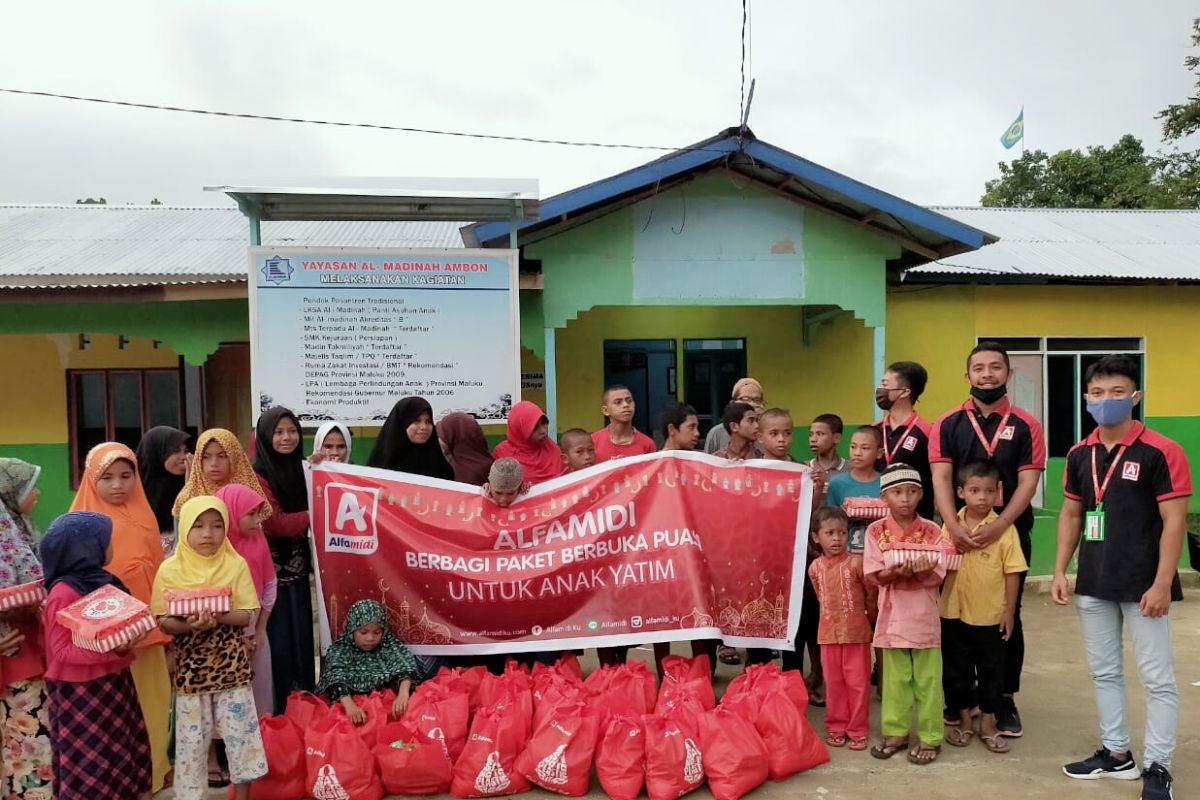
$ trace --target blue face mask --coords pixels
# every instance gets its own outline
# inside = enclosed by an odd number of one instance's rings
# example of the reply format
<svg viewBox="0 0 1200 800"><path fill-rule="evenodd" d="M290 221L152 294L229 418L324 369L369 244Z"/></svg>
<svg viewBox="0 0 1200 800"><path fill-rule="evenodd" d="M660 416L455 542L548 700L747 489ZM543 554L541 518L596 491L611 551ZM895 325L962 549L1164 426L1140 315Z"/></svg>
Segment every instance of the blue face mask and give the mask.
<svg viewBox="0 0 1200 800"><path fill-rule="evenodd" d="M1105 427L1115 426L1131 418L1134 404L1134 396L1123 398L1108 398L1095 402L1089 401L1086 405L1088 411L1098 425Z"/></svg>

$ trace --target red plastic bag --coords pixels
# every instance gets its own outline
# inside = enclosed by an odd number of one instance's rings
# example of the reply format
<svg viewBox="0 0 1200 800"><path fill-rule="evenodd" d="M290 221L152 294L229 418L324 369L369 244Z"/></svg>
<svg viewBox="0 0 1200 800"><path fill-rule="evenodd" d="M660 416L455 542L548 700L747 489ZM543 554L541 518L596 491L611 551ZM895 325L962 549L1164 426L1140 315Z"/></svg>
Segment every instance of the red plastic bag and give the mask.
<svg viewBox="0 0 1200 800"><path fill-rule="evenodd" d="M594 698L593 705L603 708L607 715L622 713L649 714L654 710L657 694L656 679L642 661L633 661L614 667L602 667L592 672L583 683Z"/></svg>
<svg viewBox="0 0 1200 800"><path fill-rule="evenodd" d="M373 753L356 733L355 728L346 717L330 714L306 731L305 741L308 796L314 798L338 798L342 800L382 800L383 791Z"/></svg>
<svg viewBox="0 0 1200 800"><path fill-rule="evenodd" d="M516 769L531 782L553 792L573 797L583 796L589 789L591 767L598 737L598 716L582 702L557 707L534 732L525 749L516 762Z"/></svg>
<svg viewBox="0 0 1200 800"><path fill-rule="evenodd" d="M469 695L465 692L449 690L445 685L426 683L419 686L410 699L403 718L414 726L426 738L443 742L452 761L456 760L463 750L469 726Z"/></svg>
<svg viewBox="0 0 1200 800"><path fill-rule="evenodd" d="M534 711L532 721L532 728L535 732L558 708L586 702L589 697L581 682L565 678L560 675L554 675L550 679L541 681L539 686L534 689Z"/></svg>
<svg viewBox="0 0 1200 800"><path fill-rule="evenodd" d="M383 786L387 794L404 796L445 794L449 791L452 772L452 764L444 740L431 740L420 733L412 723L403 721L389 723L378 730L378 740L374 749Z"/></svg>
<svg viewBox="0 0 1200 800"><path fill-rule="evenodd" d="M325 716L329 710L329 706L320 696L307 692L292 692L287 699L284 715L294 723L301 732L307 731L318 720Z"/></svg>
<svg viewBox="0 0 1200 800"><path fill-rule="evenodd" d="M480 703L478 713L489 711L500 711L513 717L520 723L519 734L522 746L531 734L533 710L532 705L532 683L529 677L518 672L506 672L505 676L486 675L478 690Z"/></svg>
<svg viewBox="0 0 1200 800"><path fill-rule="evenodd" d="M691 659L674 655L665 656L662 662L663 676L662 685L659 693L660 701L663 694L671 690L681 691L694 695L706 711L714 708L716 704L708 655L701 655Z"/></svg>
<svg viewBox="0 0 1200 800"><path fill-rule="evenodd" d="M656 715L648 715L642 718L645 734L645 749L646 789L650 800L675 800L701 786L705 780L702 755L696 731L688 728L686 724L677 719L669 719Z"/></svg>
<svg viewBox="0 0 1200 800"><path fill-rule="evenodd" d="M755 727L768 748L767 764L771 780L778 781L826 762L830 759L828 750L806 719L787 698L781 690L762 696Z"/></svg>
<svg viewBox="0 0 1200 800"><path fill-rule="evenodd" d="M366 714L366 721L359 725L354 725L341 701L334 704L330 707L330 714L334 716L348 721L368 748L372 748L376 745L377 731L390 720L391 702L395 698L388 699L383 695L377 692L370 695L355 696L351 698Z"/></svg>
<svg viewBox="0 0 1200 800"><path fill-rule="evenodd" d="M451 668L443 666L434 678L422 684L422 686L432 684L441 685L453 692L462 692L468 695L469 714L474 714L479 704L479 688L485 676L489 674L486 668L482 666L466 668Z"/></svg>
<svg viewBox="0 0 1200 800"><path fill-rule="evenodd" d="M700 738L704 768L710 790L715 800L738 800L768 779L768 754L766 746L752 724L736 712L723 705L703 715L700 722Z"/></svg>
<svg viewBox="0 0 1200 800"><path fill-rule="evenodd" d="M515 768L516 758L525 747L525 738L521 733L521 723L510 710L490 709L476 713L464 750L454 765L450 792L452 796L460 798L487 797L520 793L530 790L530 784Z"/></svg>
<svg viewBox="0 0 1200 800"><path fill-rule="evenodd" d="M613 716L608 723L598 745L595 757L595 769L602 789L613 800L636 800L645 781L645 733L640 717L620 714Z"/></svg>
<svg viewBox="0 0 1200 800"><path fill-rule="evenodd" d="M677 719L684 723L689 730L698 731L700 719L706 711L701 702L694 694L679 686L672 686L659 695L654 714L670 719Z"/></svg>
<svg viewBox="0 0 1200 800"><path fill-rule="evenodd" d="M756 692L760 694L768 694L774 691L782 691L801 715L806 714L809 697L802 675L798 670L781 671L774 662L765 664L748 666L743 674L736 677L730 682L723 697L723 701L736 699L748 692Z"/></svg>
<svg viewBox="0 0 1200 800"><path fill-rule="evenodd" d="M250 796L252 800L303 800L307 795L304 736L291 720L283 716L263 716L260 721L259 726L268 768L267 774L251 783ZM231 785L226 796L231 800L235 797L235 787Z"/></svg>

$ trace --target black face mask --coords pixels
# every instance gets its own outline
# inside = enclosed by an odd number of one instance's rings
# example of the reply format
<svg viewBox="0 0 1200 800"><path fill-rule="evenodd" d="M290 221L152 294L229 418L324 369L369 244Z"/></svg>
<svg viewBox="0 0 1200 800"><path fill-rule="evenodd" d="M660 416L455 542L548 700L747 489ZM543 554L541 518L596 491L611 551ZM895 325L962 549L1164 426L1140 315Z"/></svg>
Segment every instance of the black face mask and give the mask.
<svg viewBox="0 0 1200 800"><path fill-rule="evenodd" d="M892 391L884 388L877 388L875 392L875 401L877 405L881 410L886 411L890 410L895 402L890 396Z"/></svg>
<svg viewBox="0 0 1200 800"><path fill-rule="evenodd" d="M995 388L987 389L972 386L970 390L970 395L979 402L988 405L994 404L1007 395L1007 387L1003 384Z"/></svg>

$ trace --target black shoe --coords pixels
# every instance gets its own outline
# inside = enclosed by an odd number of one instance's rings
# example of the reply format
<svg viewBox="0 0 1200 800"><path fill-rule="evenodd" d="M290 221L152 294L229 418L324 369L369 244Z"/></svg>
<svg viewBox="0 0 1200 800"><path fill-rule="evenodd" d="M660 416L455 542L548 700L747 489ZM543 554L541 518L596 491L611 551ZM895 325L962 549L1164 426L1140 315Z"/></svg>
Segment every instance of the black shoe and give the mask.
<svg viewBox="0 0 1200 800"><path fill-rule="evenodd" d="M1127 753L1123 759L1113 758L1107 748L1100 748L1088 759L1068 764L1063 767L1064 774L1071 778L1085 780L1094 780L1104 778L1113 778L1123 780L1135 780L1141 777L1131 754Z"/></svg>
<svg viewBox="0 0 1200 800"><path fill-rule="evenodd" d="M1153 763L1142 772L1143 783L1142 800L1173 800L1172 786L1173 780L1169 772L1163 767L1157 763Z"/></svg>
<svg viewBox="0 0 1200 800"><path fill-rule="evenodd" d="M1014 701L1010 696L1001 699L997 714L997 727L999 735L1010 738L1020 738L1023 734L1022 722Z"/></svg>

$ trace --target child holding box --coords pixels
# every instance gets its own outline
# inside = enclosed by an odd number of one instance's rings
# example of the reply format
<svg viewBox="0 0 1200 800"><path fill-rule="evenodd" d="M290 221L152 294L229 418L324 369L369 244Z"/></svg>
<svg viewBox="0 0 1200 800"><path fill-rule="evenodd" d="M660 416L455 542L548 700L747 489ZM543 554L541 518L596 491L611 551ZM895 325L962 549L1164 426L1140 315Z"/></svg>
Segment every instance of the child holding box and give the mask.
<svg viewBox="0 0 1200 800"><path fill-rule="evenodd" d="M78 511L57 518L39 546L48 594L44 614L47 660L46 678L55 793L57 800L125 800L151 797L152 763L150 745L130 669L132 642L105 654L75 645L70 630L59 621L58 613L103 586L125 588L118 578L103 568L111 558L112 520L96 512Z"/></svg>
<svg viewBox="0 0 1200 800"><path fill-rule="evenodd" d="M188 500L181 508L178 545L175 554L162 565L155 580L151 606L163 631L175 637L177 653L176 690L176 766L175 797L181 800L201 800L207 795L207 755L214 733L224 741L237 800L249 800L251 782L267 772L251 683L252 673L242 631L252 623L260 605L246 561L236 552L225 534L230 523L225 503L214 497L201 496ZM169 616L167 593L190 592L198 594L226 586L230 591L229 612L202 610L187 617Z"/></svg>

